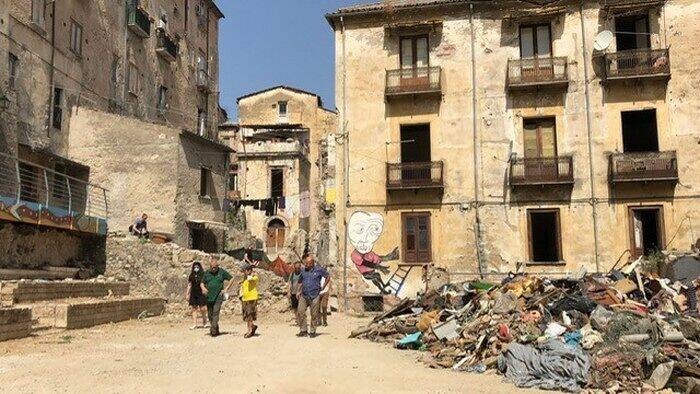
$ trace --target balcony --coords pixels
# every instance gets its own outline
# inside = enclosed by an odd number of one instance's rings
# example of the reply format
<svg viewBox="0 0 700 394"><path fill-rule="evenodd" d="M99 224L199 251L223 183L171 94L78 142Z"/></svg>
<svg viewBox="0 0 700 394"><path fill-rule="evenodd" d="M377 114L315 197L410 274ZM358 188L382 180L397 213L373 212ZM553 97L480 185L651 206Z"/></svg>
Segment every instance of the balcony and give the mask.
<svg viewBox="0 0 700 394"><path fill-rule="evenodd" d="M408 95L415 95L419 94L432 95L441 95L441 67L421 67L392 70L386 70L386 86L385 91L387 98Z"/></svg>
<svg viewBox="0 0 700 394"><path fill-rule="evenodd" d="M544 87L555 87L566 88L569 83L567 57L555 57L553 58L517 59L510 59L508 63L507 78L508 88L512 90L519 90L532 89Z"/></svg>
<svg viewBox="0 0 700 394"><path fill-rule="evenodd" d="M614 153L609 156L609 179L611 183L638 182L678 182L678 167L676 151L667 151L665 152L646 152L624 153Z"/></svg>
<svg viewBox="0 0 700 394"><path fill-rule="evenodd" d="M11 221L97 234L106 235L107 229L108 209L107 190L79 179L0 152L0 220Z"/></svg>
<svg viewBox="0 0 700 394"><path fill-rule="evenodd" d="M244 147L241 147L238 151L237 155L239 159L259 157L305 157L308 153L308 148L302 142L297 140L291 141L271 141L267 140L265 141L246 142Z"/></svg>
<svg viewBox="0 0 700 394"><path fill-rule="evenodd" d="M613 80L643 78L670 78L671 74L669 53L668 49L634 49L605 54L605 64L606 80Z"/></svg>
<svg viewBox="0 0 700 394"><path fill-rule="evenodd" d="M514 158L510 160L510 183L511 187L524 186L567 185L571 185L574 183L573 168L573 156L559 156L557 157L527 158L523 157L519 158Z"/></svg>
<svg viewBox="0 0 700 394"><path fill-rule="evenodd" d="M437 162L415 163L387 163L386 186L388 190L425 189L444 189L443 178L443 161L435 161Z"/></svg>
<svg viewBox="0 0 700 394"><path fill-rule="evenodd" d="M176 61L178 54L178 44L163 30L158 30L157 37L157 43L156 52L164 59L169 62Z"/></svg>
<svg viewBox="0 0 700 394"><path fill-rule="evenodd" d="M210 78L206 70L201 70L201 69L196 71L196 83L197 89L203 92L209 92L210 90Z"/></svg>
<svg viewBox="0 0 700 394"><path fill-rule="evenodd" d="M128 14L128 28L134 33L142 38L146 38L150 36L151 28L151 22L148 13L144 10L135 6L130 6Z"/></svg>

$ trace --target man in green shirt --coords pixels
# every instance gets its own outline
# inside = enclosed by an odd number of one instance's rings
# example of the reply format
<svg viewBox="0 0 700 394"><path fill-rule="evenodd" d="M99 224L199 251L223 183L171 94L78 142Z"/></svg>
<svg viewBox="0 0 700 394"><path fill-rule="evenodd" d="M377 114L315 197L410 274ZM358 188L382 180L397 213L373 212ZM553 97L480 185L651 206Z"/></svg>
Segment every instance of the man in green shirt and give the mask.
<svg viewBox="0 0 700 394"><path fill-rule="evenodd" d="M219 262L213 258L210 263L210 268L205 274L201 285L203 293L207 296L207 307L208 317L210 324L210 332L211 336L217 336L220 334L219 329L219 318L222 302L229 299L228 293L233 283L231 275L225 270L219 267Z"/></svg>

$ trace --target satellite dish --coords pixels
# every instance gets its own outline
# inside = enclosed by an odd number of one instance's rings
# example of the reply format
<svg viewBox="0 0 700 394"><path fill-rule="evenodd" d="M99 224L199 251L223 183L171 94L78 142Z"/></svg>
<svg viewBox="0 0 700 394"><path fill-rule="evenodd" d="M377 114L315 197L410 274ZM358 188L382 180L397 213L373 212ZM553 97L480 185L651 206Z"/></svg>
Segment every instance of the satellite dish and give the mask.
<svg viewBox="0 0 700 394"><path fill-rule="evenodd" d="M599 33L598 33L594 41L593 47L597 51L603 51L607 49L611 44L614 38L614 34L609 30L605 30Z"/></svg>

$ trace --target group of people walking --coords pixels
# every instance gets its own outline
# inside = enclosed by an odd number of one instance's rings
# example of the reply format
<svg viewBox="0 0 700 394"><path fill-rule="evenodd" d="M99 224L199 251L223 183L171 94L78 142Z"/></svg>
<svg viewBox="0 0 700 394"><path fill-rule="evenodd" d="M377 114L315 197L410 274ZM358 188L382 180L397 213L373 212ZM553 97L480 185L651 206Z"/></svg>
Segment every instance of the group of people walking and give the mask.
<svg viewBox="0 0 700 394"><path fill-rule="evenodd" d="M295 263L294 270L288 281L288 295L300 330L297 336L316 337L316 327L321 324L327 325L328 304L330 276L327 270L316 263L313 257L307 256L300 262ZM234 283L233 276L220 266L217 260L211 259L209 269L205 270L200 262L193 262L189 276L186 297L192 309L193 329L209 327L211 337L220 335L219 320L222 303L230 299L230 290ZM259 278L254 272L254 266L246 262L243 267L243 278L239 283L239 298L242 304L242 316L248 327L244 337L249 338L256 334L258 327L255 323L257 319L257 303L260 297L258 290ZM309 309L311 319L307 325L306 310Z"/></svg>

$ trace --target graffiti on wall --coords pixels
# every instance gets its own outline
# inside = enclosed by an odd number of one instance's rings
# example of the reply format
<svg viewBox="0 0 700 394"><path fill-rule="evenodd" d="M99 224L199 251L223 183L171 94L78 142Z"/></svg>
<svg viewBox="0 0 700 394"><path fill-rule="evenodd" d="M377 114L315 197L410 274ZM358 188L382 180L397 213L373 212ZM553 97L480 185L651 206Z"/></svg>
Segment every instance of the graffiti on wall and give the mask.
<svg viewBox="0 0 700 394"><path fill-rule="evenodd" d="M351 254L350 259L365 280L375 286L381 294L398 294L403 286L406 278L412 267L404 267L400 266L392 272L385 263L399 260L398 247L386 255L380 255L374 251L375 244L382 235L384 227L384 219L381 214L362 211L356 211L351 216L348 223L348 237L354 249Z"/></svg>
<svg viewBox="0 0 700 394"><path fill-rule="evenodd" d="M77 231L106 235L107 231L107 223L105 219L85 215L75 212L68 211L60 208L46 206L41 204L20 200L19 202L14 198L0 196L0 220L12 221Z"/></svg>

